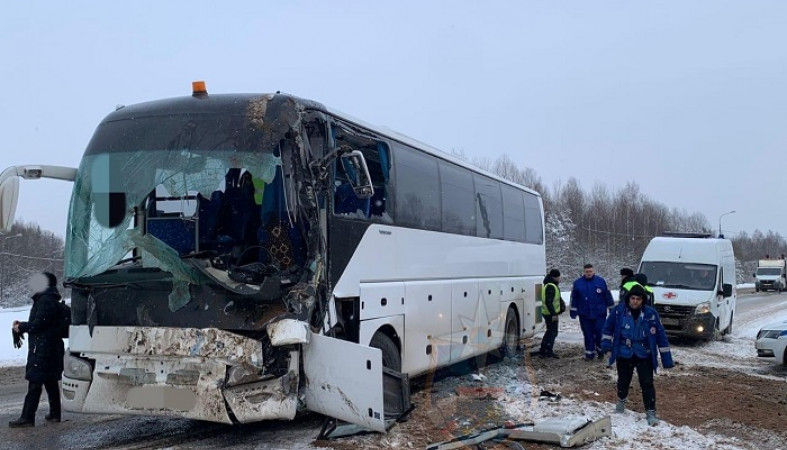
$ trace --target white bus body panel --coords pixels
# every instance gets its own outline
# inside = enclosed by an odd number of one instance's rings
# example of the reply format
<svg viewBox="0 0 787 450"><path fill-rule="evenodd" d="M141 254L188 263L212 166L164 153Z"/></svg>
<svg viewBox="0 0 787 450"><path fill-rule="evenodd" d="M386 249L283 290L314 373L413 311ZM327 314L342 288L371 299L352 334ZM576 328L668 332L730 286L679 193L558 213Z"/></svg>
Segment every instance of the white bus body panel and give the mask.
<svg viewBox="0 0 787 450"><path fill-rule="evenodd" d="M373 430L382 432L386 432L383 407L383 388L382 357L379 349L364 346L350 342L316 334L311 336L310 343L304 346L304 373L306 380L303 391L308 409Z"/></svg>
<svg viewBox="0 0 787 450"><path fill-rule="evenodd" d="M536 296L536 285L542 281L545 264L544 246L397 227L372 223L361 239L342 275L332 291L336 298L360 298L360 343L365 344L384 322L375 319L403 315L404 330L395 329L401 340L402 354L402 371L412 376L498 348L502 342L504 321L510 305L515 305L523 338L530 337L537 331L536 312L539 302Z"/></svg>
<svg viewBox="0 0 787 450"><path fill-rule="evenodd" d="M360 320L365 320L394 315L403 314L405 308L404 304L405 296L405 286L403 282L390 282L386 283L363 283L360 287Z"/></svg>
<svg viewBox="0 0 787 450"><path fill-rule="evenodd" d="M463 360L481 352L480 347L486 342L480 339L479 335L486 332L488 319L485 312L478 311L485 305L485 301L479 301L479 284L477 280L471 281L457 281L452 283L451 302L451 333L450 337L451 345L451 363ZM499 306L494 309L499 310Z"/></svg>
<svg viewBox="0 0 787 450"><path fill-rule="evenodd" d="M404 345L402 357L402 372L412 375L422 373L435 368L450 364L452 344L452 315L451 300L452 290L451 285L442 281L415 281L406 283L406 303Z"/></svg>
<svg viewBox="0 0 787 450"><path fill-rule="evenodd" d="M333 294L338 298L359 297L361 283L420 280L517 277L538 276L540 282L544 275L545 257L543 245L537 245L397 227L373 223L369 227L359 243L352 257L333 290Z"/></svg>

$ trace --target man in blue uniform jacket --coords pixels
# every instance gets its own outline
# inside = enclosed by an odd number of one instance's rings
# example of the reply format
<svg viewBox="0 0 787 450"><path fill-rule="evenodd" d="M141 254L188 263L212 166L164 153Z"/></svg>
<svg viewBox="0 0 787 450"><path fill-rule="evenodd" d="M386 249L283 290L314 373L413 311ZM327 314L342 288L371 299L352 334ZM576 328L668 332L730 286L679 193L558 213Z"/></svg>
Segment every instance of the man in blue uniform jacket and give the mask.
<svg viewBox="0 0 787 450"><path fill-rule="evenodd" d="M636 368L641 389L648 424L654 426L658 424L656 413L656 397L653 376L658 366L659 354L665 370L674 366L666 334L655 309L643 304L648 293L641 285L634 285L631 289L626 301L618 304L611 312L604 325L602 344L602 352L612 351L609 364L616 363L618 376L617 385L618 401L615 412L624 413L630 384Z"/></svg>
<svg viewBox="0 0 787 450"><path fill-rule="evenodd" d="M601 360L601 343L602 331L608 310L614 306L614 301L606 282L603 278L595 274L592 264L585 264L584 269L584 275L574 282L571 293L570 314L571 320L579 317L584 339L585 353L584 357L586 361L591 361L597 356Z"/></svg>

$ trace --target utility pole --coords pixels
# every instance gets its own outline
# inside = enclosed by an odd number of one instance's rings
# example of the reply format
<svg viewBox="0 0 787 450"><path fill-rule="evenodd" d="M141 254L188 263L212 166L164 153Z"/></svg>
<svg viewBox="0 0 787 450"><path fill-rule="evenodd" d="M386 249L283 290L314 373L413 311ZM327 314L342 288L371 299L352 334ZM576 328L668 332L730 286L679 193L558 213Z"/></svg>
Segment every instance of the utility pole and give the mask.
<svg viewBox="0 0 787 450"><path fill-rule="evenodd" d="M720 215L719 218L719 227L718 236L719 238L723 238L724 237L722 231L722 220L721 222L722 217L726 216L727 215L732 214L736 212L737 211L734 210L727 212Z"/></svg>

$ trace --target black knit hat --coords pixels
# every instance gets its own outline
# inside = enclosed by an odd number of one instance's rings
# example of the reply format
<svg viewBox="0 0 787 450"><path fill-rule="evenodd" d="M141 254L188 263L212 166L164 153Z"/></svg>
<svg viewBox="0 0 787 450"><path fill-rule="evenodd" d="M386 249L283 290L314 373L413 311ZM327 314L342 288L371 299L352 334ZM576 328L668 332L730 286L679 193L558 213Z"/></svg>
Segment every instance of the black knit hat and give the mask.
<svg viewBox="0 0 787 450"><path fill-rule="evenodd" d="M643 286L644 286L648 284L648 280L647 276L643 273L636 273L638 274L634 275L636 281Z"/></svg>
<svg viewBox="0 0 787 450"><path fill-rule="evenodd" d="M623 276L633 276L634 274L633 270L629 268L624 268L620 269L620 275Z"/></svg>
<svg viewBox="0 0 787 450"><path fill-rule="evenodd" d="M637 284L632 287L629 292L629 298L633 295L635 295L643 299L647 298L647 291L642 286Z"/></svg>
<svg viewBox="0 0 787 450"><path fill-rule="evenodd" d="M560 277L561 275L559 270L557 269L551 269L549 272L549 277L554 278Z"/></svg>

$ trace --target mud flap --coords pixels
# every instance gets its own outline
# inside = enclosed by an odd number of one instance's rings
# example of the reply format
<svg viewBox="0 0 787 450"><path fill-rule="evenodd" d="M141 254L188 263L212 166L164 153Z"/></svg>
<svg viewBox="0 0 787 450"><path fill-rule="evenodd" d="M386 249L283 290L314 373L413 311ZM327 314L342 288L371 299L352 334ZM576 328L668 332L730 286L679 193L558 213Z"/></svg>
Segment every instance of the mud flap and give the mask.
<svg viewBox="0 0 787 450"><path fill-rule="evenodd" d="M303 391L307 409L375 431L386 432L386 426L383 405L383 377L382 356L380 350L350 342L312 333L309 344L303 344L304 384Z"/></svg>

